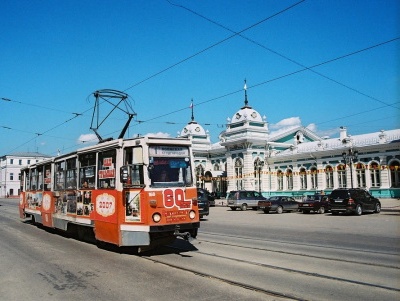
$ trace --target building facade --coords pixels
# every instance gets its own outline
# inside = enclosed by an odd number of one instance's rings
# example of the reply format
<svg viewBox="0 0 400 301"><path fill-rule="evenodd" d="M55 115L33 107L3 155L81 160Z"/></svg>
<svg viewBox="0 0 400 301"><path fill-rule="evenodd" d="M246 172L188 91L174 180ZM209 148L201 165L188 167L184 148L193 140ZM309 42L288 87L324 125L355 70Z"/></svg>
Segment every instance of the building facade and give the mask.
<svg viewBox="0 0 400 301"><path fill-rule="evenodd" d="M0 158L0 197L4 198L7 197L15 197L19 196L21 184L20 181L20 169L25 166L31 164L41 161L50 157L41 153L33 152L18 152L9 155L5 155Z"/></svg>
<svg viewBox="0 0 400 301"><path fill-rule="evenodd" d="M188 137L192 138L198 186L205 188L219 196L225 196L228 191L240 189L261 191L264 196L277 195L289 195L300 199L305 195L323 191L328 195L333 189L349 187L366 189L376 197L400 198L400 129L350 136L344 126L339 129L339 137L331 138L321 137L307 128L300 126L279 133L269 134L266 117L261 115L249 105L246 89L244 105L226 121L226 129L220 133L218 143L212 145L208 132L194 120L193 111L191 120L180 133L179 137Z"/></svg>

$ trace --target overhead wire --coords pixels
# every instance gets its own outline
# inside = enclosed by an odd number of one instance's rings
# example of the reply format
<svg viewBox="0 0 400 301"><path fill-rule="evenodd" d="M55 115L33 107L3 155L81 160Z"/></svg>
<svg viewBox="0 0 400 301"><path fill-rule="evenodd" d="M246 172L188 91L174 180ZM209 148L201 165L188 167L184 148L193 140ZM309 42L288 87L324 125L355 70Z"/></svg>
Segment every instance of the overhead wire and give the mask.
<svg viewBox="0 0 400 301"><path fill-rule="evenodd" d="M216 22L211 20L198 14L198 15L234 33L234 34L224 39L205 48L186 58L181 60L174 64L128 87L124 91L131 89L146 81L159 75L208 50L234 37L239 36L243 37L259 45L264 48L264 46L242 35L242 33L292 8L304 2L306 0L302 0L266 18L251 25L240 31L236 32L224 27ZM309 67L307 67L299 63L276 52L276 54L293 62L302 67L303 69L256 84L248 87L248 89L254 88L258 86L290 76L303 71L309 70L333 81L336 81L310 69L353 55L394 41L400 39L399 37L344 55L335 58ZM163 117L168 116L187 109L186 107L174 111L151 118L147 120L137 121L137 125L155 120ZM88 109L82 113L76 113L66 112L68 113L75 114L75 116L47 130L40 134L41 135L45 134L87 112L92 109ZM241 89L201 102L194 104L197 106L232 95L240 92L243 90ZM341 83L336 82L363 95L372 99L374 99L382 103L386 106L391 106L398 103L388 104ZM23 144L24 145L37 138L36 137ZM11 101L9 98L1 98L6 101ZM47 109L51 109L43 106L33 105ZM268 50L274 52L271 48L265 47ZM169 1L167 0L172 5L178 6ZM61 111L63 110L52 109L53 110ZM20 147L22 146L12 149L14 150ZM16 103L22 103L21 101Z"/></svg>

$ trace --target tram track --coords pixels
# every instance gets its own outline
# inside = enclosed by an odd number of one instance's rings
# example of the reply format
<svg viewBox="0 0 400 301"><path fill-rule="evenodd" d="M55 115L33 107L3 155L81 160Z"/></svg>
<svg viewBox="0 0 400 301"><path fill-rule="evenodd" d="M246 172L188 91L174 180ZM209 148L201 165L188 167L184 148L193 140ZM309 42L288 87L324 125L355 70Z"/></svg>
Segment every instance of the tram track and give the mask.
<svg viewBox="0 0 400 301"><path fill-rule="evenodd" d="M197 251L196 253L206 256L216 257L219 258L235 262L238 262L250 265L257 266L274 270L278 270L283 271L289 273L294 273L305 276L321 278L334 281L359 285L366 287L378 288L382 289L396 292L400 292L400 289L392 287L381 285L373 284L366 282L331 276L318 273L309 272L295 269L287 268L275 265L266 264L242 259L238 259L234 257L224 256L213 253L209 253L202 251ZM244 246L240 246L229 244L224 244L218 243L225 246L242 248ZM183 248L169 246L167 247L172 248L178 251L187 251ZM397 267L383 265L376 265L380 267L387 268L400 269ZM266 289L265 292L269 294L278 296L280 294L276 292L272 292ZM257 288L252 286L249 286L250 289L254 290L265 291L261 288ZM338 261L340 261L335 259L322 257L319 259ZM304 256L304 255L297 254L290 252L284 252L289 255L293 255ZM363 264L369 265L371 264L358 262L346 261L350 263ZM289 297L298 300L304 300L296 296ZM219 279L228 283L233 282L229 280L225 279ZM217 277L206 274L202 276L205 276L215 278ZM198 274L203 274L193 270L191 272ZM200 240L204 242L209 242L204 240ZM175 266L175 268L180 268L179 266ZM243 248L249 248L248 246Z"/></svg>
<svg viewBox="0 0 400 301"><path fill-rule="evenodd" d="M305 256L310 257L310 255L310 254L295 252L274 249L261 247L249 246L237 244L229 243L223 243L219 241L214 241L206 239L201 239L198 241L206 242L211 244L222 245L230 247L234 247L251 250L256 250L275 253L304 257ZM342 258L339 259L325 256L313 255L312 254L312 258L330 261L334 262L339 261L343 263L356 264L378 267L386 268L391 269L400 270L400 266L381 264L370 262L351 260L346 259ZM365 250L333 247L329 247L329 249L343 250L347 251L370 254L376 254L384 256L397 256L400 254L395 254L386 252L382 252L366 251ZM318 248L323 249L327 249L327 247L313 244L306 244L290 243L281 241L273 240L261 240L259 241L291 245L300 245L308 247ZM235 238L239 239L250 240L252 239L239 236L223 235L225 237ZM206 232L201 233L204 234L223 237L222 235Z"/></svg>

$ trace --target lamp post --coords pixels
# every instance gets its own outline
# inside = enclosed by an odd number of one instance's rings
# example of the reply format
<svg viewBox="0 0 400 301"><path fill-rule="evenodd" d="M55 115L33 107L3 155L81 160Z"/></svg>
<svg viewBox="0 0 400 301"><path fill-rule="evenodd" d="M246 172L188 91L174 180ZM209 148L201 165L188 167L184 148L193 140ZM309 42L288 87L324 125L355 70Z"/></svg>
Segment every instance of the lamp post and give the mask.
<svg viewBox="0 0 400 301"><path fill-rule="evenodd" d="M258 175L258 181L259 193L261 193L261 171L264 165L264 161L256 160L254 163L255 170L257 171Z"/></svg>
<svg viewBox="0 0 400 301"><path fill-rule="evenodd" d="M356 162L358 155L358 151L354 150L351 147L346 154L346 152L344 152L342 153L343 159L344 159L346 164L349 164L350 168L351 184L351 188L353 188L353 164L355 160Z"/></svg>

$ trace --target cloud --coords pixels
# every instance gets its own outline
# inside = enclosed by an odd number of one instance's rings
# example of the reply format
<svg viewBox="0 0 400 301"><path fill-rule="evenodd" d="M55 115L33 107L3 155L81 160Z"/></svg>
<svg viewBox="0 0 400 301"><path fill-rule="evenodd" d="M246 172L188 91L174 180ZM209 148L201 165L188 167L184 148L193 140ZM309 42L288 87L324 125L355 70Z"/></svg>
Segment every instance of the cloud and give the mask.
<svg viewBox="0 0 400 301"><path fill-rule="evenodd" d="M154 137L165 138L169 138L172 136L169 133L159 132L155 133L148 133L144 136L149 137Z"/></svg>
<svg viewBox="0 0 400 301"><path fill-rule="evenodd" d="M78 143L82 143L93 144L98 143L99 140L95 134L81 134L78 139Z"/></svg>
<svg viewBox="0 0 400 301"><path fill-rule="evenodd" d="M301 126L301 121L300 117L291 117L282 120L275 124L270 124L269 128L270 127L273 130L280 130L294 127Z"/></svg>

